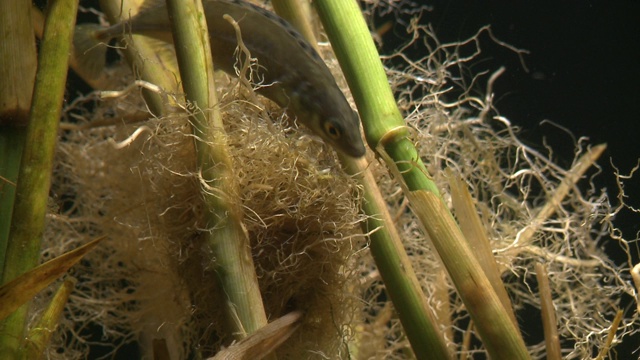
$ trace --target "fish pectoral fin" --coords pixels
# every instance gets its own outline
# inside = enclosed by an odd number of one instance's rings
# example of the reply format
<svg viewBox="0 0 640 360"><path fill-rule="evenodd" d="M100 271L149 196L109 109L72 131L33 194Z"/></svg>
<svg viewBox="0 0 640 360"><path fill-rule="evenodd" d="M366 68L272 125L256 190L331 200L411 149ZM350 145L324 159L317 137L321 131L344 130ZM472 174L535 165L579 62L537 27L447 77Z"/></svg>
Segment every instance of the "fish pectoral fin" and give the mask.
<svg viewBox="0 0 640 360"><path fill-rule="evenodd" d="M74 48L73 53L76 65L74 69L81 77L93 79L100 77L106 65L106 57L107 47L105 43L98 38L97 32L105 28L97 24L81 24L76 26L74 35L73 44Z"/></svg>
<svg viewBox="0 0 640 360"><path fill-rule="evenodd" d="M273 101L278 105L283 108L287 108L291 103L291 99L287 92L280 83L273 83L266 85L260 85L255 89L257 93L268 98Z"/></svg>

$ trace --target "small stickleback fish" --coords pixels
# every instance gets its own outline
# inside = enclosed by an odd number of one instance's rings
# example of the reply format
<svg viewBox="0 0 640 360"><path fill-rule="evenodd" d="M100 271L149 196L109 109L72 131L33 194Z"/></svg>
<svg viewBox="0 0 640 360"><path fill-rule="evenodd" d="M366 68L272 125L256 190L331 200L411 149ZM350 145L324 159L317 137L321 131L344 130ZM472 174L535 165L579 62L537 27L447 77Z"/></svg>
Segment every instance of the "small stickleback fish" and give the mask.
<svg viewBox="0 0 640 360"><path fill-rule="evenodd" d="M237 76L234 66L237 62L236 49L238 45L234 27L222 17L227 14L237 21L241 31L243 42L258 63L258 76L262 81L256 91L284 108L288 109L306 126L339 151L353 157L362 157L365 153L365 147L361 137L359 118L350 106L327 66L311 45L284 19L260 7L241 0L202 0L210 37L214 66L233 76ZM95 25L82 24L77 27L74 43L78 58L93 53L103 58L94 60L96 64L104 64L104 51L93 51L100 42L106 42L128 32L147 36L172 43L172 32L165 2L152 2L129 20L106 28Z"/></svg>

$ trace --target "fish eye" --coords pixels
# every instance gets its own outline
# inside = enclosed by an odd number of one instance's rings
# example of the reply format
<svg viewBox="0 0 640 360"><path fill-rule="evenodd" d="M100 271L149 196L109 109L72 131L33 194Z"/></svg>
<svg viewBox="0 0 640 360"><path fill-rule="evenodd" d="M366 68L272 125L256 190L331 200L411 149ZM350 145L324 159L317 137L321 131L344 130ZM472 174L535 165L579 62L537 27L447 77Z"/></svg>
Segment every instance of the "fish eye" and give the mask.
<svg viewBox="0 0 640 360"><path fill-rule="evenodd" d="M325 133L331 138L334 139L339 139L341 136L341 132L339 128L336 125L329 121L328 121L323 124Z"/></svg>

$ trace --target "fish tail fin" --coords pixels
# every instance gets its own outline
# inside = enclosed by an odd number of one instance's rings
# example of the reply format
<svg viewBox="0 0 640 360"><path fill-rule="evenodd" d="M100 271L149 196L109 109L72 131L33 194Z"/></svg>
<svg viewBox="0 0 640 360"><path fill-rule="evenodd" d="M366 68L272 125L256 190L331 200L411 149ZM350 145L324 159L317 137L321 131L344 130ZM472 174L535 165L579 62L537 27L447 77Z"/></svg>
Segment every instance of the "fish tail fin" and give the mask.
<svg viewBox="0 0 640 360"><path fill-rule="evenodd" d="M76 65L74 69L84 78L96 79L100 77L106 65L106 59L107 45L106 43L109 39L103 36L105 28L97 24L81 24L76 26L73 40L75 61Z"/></svg>

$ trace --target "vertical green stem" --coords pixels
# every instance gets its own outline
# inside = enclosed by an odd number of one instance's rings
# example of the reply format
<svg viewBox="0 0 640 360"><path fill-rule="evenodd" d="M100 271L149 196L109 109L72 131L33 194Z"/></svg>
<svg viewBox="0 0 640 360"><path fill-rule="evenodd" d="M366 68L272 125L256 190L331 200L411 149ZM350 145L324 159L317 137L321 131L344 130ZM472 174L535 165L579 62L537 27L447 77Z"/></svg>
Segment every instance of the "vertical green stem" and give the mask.
<svg viewBox="0 0 640 360"><path fill-rule="evenodd" d="M390 88L386 74L358 4L355 0L316 0L315 4L349 85L363 120L367 142L383 156L389 168L404 183L407 196L423 227L429 235L462 299L466 306L491 357L497 359L529 359L524 342L511 320L459 229L453 217L439 195L437 187L426 170L409 135ZM415 351L421 339L413 334L406 333ZM427 358L429 354L416 354L419 358Z"/></svg>
<svg viewBox="0 0 640 360"><path fill-rule="evenodd" d="M51 175L59 122L63 101L67 72L68 60L78 4L78 0L50 0L44 35L41 47L31 110L16 190L16 194L2 281L3 284L34 267L38 262L51 179ZM25 328L27 309L26 304L2 322L0 342L0 352L4 359L13 359L18 357Z"/></svg>
<svg viewBox="0 0 640 360"><path fill-rule="evenodd" d="M401 238L373 176L364 160L349 159L341 158L342 162L347 165L347 172L351 174L362 174L355 177L361 179L360 183L364 189L363 212L368 215L363 227L364 233L369 233L370 244L369 248L385 285L386 290L395 308L416 358L451 359L449 351L435 315L427 302L427 298L423 292L410 260L403 246Z"/></svg>
<svg viewBox="0 0 640 360"><path fill-rule="evenodd" d="M443 334L439 331L438 322L427 302L409 259L402 244L400 236L390 215L387 206L365 159L356 159L338 154L346 172L358 179L364 190L363 212L368 215L363 227L364 233L369 233L370 245L371 252L385 285L386 290L398 314L406 333L409 334L414 352L421 357L432 356L439 359L447 359L451 357L448 351ZM285 0L273 1L274 9L289 20L294 20L293 25L304 34L305 38L315 46L316 42L312 32L309 20L304 18L303 4L309 4L305 1ZM353 344L356 349L362 344Z"/></svg>
<svg viewBox="0 0 640 360"><path fill-rule="evenodd" d="M213 78L213 65L206 22L200 0L167 0L168 10L171 15L174 38L180 71L187 100L193 105L191 119L196 140L197 161L201 176L203 194L207 207L210 232L206 233L208 243L212 250L215 261L215 268L228 301L225 308L230 319L234 334L238 339L254 332L267 323L248 238L243 229L243 214L238 196L239 192L234 178L232 162L227 150L226 139L217 103Z"/></svg>

